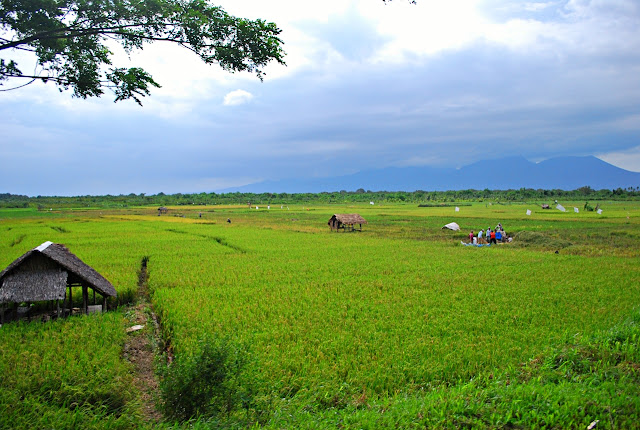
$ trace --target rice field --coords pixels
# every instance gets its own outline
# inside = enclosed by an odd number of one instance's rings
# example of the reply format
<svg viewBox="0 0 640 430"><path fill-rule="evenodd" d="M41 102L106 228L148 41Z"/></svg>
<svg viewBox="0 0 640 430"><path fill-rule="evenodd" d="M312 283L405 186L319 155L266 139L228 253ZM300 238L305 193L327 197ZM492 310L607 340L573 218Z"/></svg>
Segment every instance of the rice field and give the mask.
<svg viewBox="0 0 640 430"><path fill-rule="evenodd" d="M480 202L455 208L392 204L312 205L250 209L244 206L171 207L168 215L159 217L155 207L105 211L58 210L49 212L0 210L0 265L4 267L30 249L47 240L63 244L110 280L123 298L134 296L141 259L147 255L152 306L160 319L164 345L177 360L198 355L203 339L224 338L244 352L241 382L251 394L251 402L216 422L203 418L194 426L253 426L269 428L366 428L393 427L518 426L585 427L616 400L616 392L626 392L627 404L636 405L639 392L623 378L594 390L603 409L594 408L574 413L560 405L584 402L588 394L522 376L529 373L540 376L558 369L534 364L556 356L568 345L609 345L601 335L637 313L640 302L640 203L628 202L603 202L603 213L583 212L580 203L563 203L570 211L542 210L538 204L491 205ZM127 307L117 312L44 324L9 324L0 329L3 362L14 363L28 351L51 348L39 333L55 330L97 340L96 356L121 356ZM49 388L54 393L64 382L50 373L68 374L65 364L52 360L41 360L15 378L3 378L1 391L21 397L33 392L13 380L51 381ZM91 428L99 428L90 418L96 406L70 407L72 395L63 390L58 401L36 393L37 400L58 408L51 428L70 419L66 412L83 411L76 420ZM486 248L463 247L470 229L492 228L500 221L515 242ZM135 394L128 391L116 409L99 409L124 429L139 426L139 403ZM333 213L360 213L368 222L359 233L330 233L326 222ZM69 375L88 393L102 383L90 365ZM102 366L127 384L127 362L116 360ZM498 392L512 408L488 397L488 391L502 389L506 380L522 380L510 392ZM599 426L618 427L638 414L618 409L620 417L610 416ZM66 344L61 354L73 362L87 350ZM440 228L452 220L461 225L460 233ZM542 408L535 393L547 395L550 407ZM537 405L538 416L526 415L530 405ZM624 373L624 378L638 378L638 370ZM2 374L16 372L6 363ZM120 389L107 383L107 391ZM104 334L114 341L98 340Z"/></svg>

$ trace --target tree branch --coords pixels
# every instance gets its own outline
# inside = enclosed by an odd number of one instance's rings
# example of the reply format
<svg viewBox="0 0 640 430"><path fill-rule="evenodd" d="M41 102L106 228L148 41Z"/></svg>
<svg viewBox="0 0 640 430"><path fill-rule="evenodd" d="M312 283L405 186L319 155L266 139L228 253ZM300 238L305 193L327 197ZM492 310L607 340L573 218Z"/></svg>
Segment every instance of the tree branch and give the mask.
<svg viewBox="0 0 640 430"><path fill-rule="evenodd" d="M262 67L272 60L283 64L282 40L277 37L281 31L275 24L259 20L247 20L229 15L220 7L211 5L208 0L38 0L41 7L36 9L30 2L35 0L0 0L9 9L0 11L4 18L0 28L9 32L0 39L0 51L12 49L34 52L42 69L30 75L24 75L15 61L3 62L0 71L0 81L15 78L50 81L65 89L73 88L74 96L83 98L102 95L102 87L115 88L116 101L132 98L140 104L139 97L148 95L151 86L159 86L145 70L137 68L117 68L100 70L111 65L112 54L104 42L115 39L126 51L142 48L145 43L159 41L172 42L197 54L204 63L216 63L225 70L255 72L262 80Z"/></svg>

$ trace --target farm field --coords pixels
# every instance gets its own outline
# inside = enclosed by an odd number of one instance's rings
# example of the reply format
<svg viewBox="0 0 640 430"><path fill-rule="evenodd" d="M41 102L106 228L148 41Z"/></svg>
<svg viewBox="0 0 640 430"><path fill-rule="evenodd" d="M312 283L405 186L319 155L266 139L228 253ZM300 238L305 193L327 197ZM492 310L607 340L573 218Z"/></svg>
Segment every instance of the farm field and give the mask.
<svg viewBox="0 0 640 430"><path fill-rule="evenodd" d="M582 211L583 202L562 202L569 211L545 210L534 204L490 205L486 203L441 207L419 207L407 204L281 205L249 209L245 206L204 206L170 207L168 215L158 216L156 208L142 207L123 210L64 210L0 209L0 264L3 268L25 252L47 240L63 244L107 278L118 289L119 311L44 323L11 323L0 328L0 359L3 377L0 383L0 427L49 427L128 428L145 427L139 395L130 388L131 368L121 356L128 319L126 302L135 298L141 260L147 256L151 304L161 323L160 370L167 356L175 363L189 363L211 344L222 356L229 375L221 405L188 426L203 427L325 428L509 427L584 428L599 419L598 428L621 428L638 422L640 406L638 339L640 292L640 202L602 202L603 214ZM510 244L479 248L461 246L470 230L493 228L499 221L515 241ZM326 222L333 213L360 213L368 222L359 233L330 233ZM463 231L441 230L442 225L456 221ZM6 416L16 399L27 399Z"/></svg>

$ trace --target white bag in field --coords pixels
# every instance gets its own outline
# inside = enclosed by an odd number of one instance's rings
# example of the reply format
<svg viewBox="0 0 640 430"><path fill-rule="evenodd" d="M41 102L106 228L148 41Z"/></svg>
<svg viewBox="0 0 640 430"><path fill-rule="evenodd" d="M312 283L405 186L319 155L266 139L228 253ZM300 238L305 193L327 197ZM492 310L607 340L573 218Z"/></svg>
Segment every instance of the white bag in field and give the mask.
<svg viewBox="0 0 640 430"><path fill-rule="evenodd" d="M447 224L441 228L444 229L446 228L451 230L458 231L460 230L460 228L458 224L454 222Z"/></svg>

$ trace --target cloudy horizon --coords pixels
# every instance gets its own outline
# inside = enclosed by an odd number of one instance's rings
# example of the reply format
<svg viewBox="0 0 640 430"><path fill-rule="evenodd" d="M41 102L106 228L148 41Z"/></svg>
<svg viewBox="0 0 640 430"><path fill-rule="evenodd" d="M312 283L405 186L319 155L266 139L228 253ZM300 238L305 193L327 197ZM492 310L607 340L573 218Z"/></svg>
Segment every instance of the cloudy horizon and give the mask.
<svg viewBox="0 0 640 430"><path fill-rule="evenodd" d="M121 53L118 58L133 65L142 65L163 86L144 99L142 108L131 101L115 103L109 92L99 99L78 100L52 86L38 83L18 90L0 93L1 159L0 192L33 195L139 194L211 192L267 180L336 176L393 166L461 167L481 160L517 156L536 161L563 156L594 156L629 171L640 171L640 4L632 0L577 0L512 2L504 0L445 1L419 0L417 6L401 0L385 4L380 0L334 0L302 6L292 1L223 0L216 2L233 15L274 21L282 30L287 66L268 65L264 82L248 74L229 74L214 66L206 66L186 50L164 44L149 45L128 59Z"/></svg>

